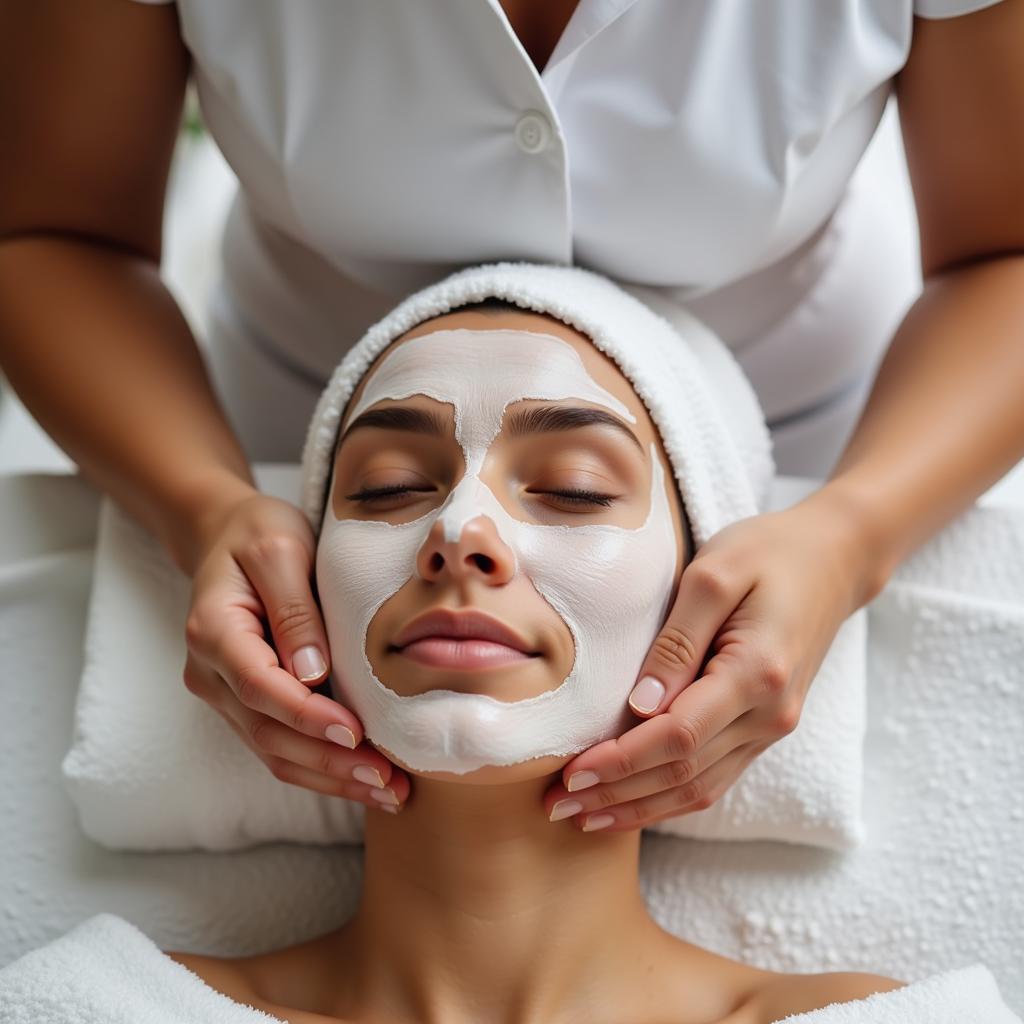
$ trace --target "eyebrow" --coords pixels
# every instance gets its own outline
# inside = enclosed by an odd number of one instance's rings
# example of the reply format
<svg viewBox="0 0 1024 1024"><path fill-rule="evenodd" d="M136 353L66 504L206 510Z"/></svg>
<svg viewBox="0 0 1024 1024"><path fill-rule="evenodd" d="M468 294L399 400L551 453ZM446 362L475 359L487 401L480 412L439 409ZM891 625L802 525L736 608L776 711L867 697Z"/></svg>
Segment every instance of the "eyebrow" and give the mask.
<svg viewBox="0 0 1024 1024"><path fill-rule="evenodd" d="M441 437L446 436L448 432L446 424L437 412L418 408L397 406L367 410L349 424L339 439L339 444L355 431L372 427L426 434Z"/></svg>
<svg viewBox="0 0 1024 1024"><path fill-rule="evenodd" d="M537 433L565 431L595 425L611 426L621 432L643 453L643 446L636 436L622 420L607 411L586 407L536 406L512 410L503 425L510 436L514 437Z"/></svg>
<svg viewBox="0 0 1024 1024"><path fill-rule="evenodd" d="M564 431L597 425L609 426L621 432L643 453L644 447L636 436L622 420L606 411L587 407L540 406L513 410L503 420L503 428L512 438L530 434ZM448 427L440 415L433 411L410 407L395 406L368 410L356 418L344 431L339 444L356 430L373 427L419 433L442 437L447 436Z"/></svg>

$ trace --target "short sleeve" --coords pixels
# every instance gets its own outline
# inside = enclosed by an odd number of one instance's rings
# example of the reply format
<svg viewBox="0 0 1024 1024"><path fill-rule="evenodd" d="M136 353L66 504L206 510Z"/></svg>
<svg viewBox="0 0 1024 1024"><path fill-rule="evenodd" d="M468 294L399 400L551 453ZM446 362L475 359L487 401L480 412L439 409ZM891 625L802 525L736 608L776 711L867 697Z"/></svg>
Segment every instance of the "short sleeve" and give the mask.
<svg viewBox="0 0 1024 1024"><path fill-rule="evenodd" d="M931 19L944 19L969 14L994 5L1003 0L913 0L913 13L918 16Z"/></svg>

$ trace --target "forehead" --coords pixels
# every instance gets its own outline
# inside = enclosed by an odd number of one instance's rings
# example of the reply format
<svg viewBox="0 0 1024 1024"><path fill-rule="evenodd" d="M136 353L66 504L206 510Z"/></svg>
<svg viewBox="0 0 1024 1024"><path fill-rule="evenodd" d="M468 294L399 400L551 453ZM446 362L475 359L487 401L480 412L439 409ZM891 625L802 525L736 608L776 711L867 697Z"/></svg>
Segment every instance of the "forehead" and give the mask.
<svg viewBox="0 0 1024 1024"><path fill-rule="evenodd" d="M348 404L341 427L342 432L361 401L363 393L381 365L390 354L414 339L425 337L440 331L461 328L477 331L522 331L552 335L572 347L578 356L587 374L627 408L634 418L633 428L641 440L658 438L644 406L613 360L596 349L589 338L556 318L526 310L500 310L489 313L474 311L457 312L436 317L424 322L402 335L381 352L361 380ZM499 334L492 338L481 334L478 339L481 344L493 345L494 350L490 357L495 374L500 374L503 351Z"/></svg>

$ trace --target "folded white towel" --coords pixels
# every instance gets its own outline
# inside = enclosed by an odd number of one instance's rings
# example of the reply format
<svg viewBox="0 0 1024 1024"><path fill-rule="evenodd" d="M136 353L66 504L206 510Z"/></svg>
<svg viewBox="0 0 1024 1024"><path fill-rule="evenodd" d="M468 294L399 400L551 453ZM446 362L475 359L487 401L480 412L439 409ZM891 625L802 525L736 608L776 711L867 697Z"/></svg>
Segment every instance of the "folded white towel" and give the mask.
<svg viewBox="0 0 1024 1024"><path fill-rule="evenodd" d="M76 707L73 742L62 764L63 780L86 835L108 848L143 850L180 849L232 850L277 840L325 844L362 841L363 806L280 782L233 733L220 716L186 690L181 677L185 659L184 633L189 583L143 528L107 500L101 512L82 678ZM657 823L653 831L709 839L773 839L843 850L859 845L865 837L861 810L866 677L866 611L862 609L843 624L810 690L799 728L766 750L721 800L708 809ZM256 476L262 490L294 501L298 499L299 467L256 465ZM777 477L768 507L792 503L814 485L812 481Z"/></svg>
<svg viewBox="0 0 1024 1024"><path fill-rule="evenodd" d="M0 971L0 1024L269 1024L282 1024L279 1018L232 999L208 986L200 977L166 955L143 931L117 915L101 912L41 948L29 952ZM1021 1019L1006 1006L995 978L981 963L930 976L899 989L785 1018L786 1022L814 1022L818 1024L1022 1024Z"/></svg>
<svg viewBox="0 0 1024 1024"><path fill-rule="evenodd" d="M1021 1020L1004 1002L996 980L986 966L977 964L936 974L893 991L873 994L863 999L833 1004L818 1010L788 1016L776 1023L809 1022L816 1024L1012 1024Z"/></svg>

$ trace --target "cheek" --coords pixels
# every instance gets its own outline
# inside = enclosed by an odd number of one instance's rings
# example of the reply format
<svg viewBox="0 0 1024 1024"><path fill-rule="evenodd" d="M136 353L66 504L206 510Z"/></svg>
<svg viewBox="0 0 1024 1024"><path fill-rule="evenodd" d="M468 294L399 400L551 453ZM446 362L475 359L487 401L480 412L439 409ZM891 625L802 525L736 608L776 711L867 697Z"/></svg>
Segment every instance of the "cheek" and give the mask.
<svg viewBox="0 0 1024 1024"><path fill-rule="evenodd" d="M675 539L675 561L673 575L672 593L676 592L683 570L692 558L692 549L688 524L682 501L672 467L663 453L659 457L663 471L672 529Z"/></svg>
<svg viewBox="0 0 1024 1024"><path fill-rule="evenodd" d="M413 574L415 554L422 540L423 529L415 525L393 526L383 523L331 519L325 527L317 548L316 578L324 620L332 647L357 639L361 650L363 637L376 609L407 582Z"/></svg>
<svg viewBox="0 0 1024 1024"><path fill-rule="evenodd" d="M414 617L418 609L412 606L407 598L411 589L408 583L383 603L374 614L367 629L365 643L365 653L374 675L386 687L401 696L411 696L423 691L424 687L418 685L415 672L401 670L400 657L393 652L387 651L390 640L404 623Z"/></svg>
<svg viewBox="0 0 1024 1024"><path fill-rule="evenodd" d="M643 640L654 622L655 631L661 627L681 570L681 548L673 522L671 499L664 486L672 484L663 472L652 485L651 519L643 529L632 531L598 527L566 528L524 528L523 565L539 589L564 618L576 625L583 642L620 643L632 647L639 636Z"/></svg>

